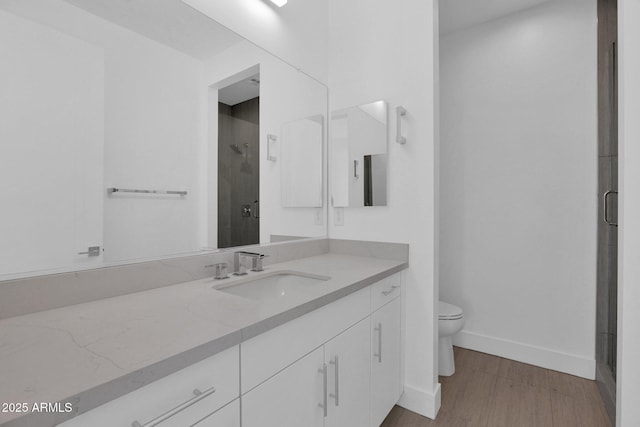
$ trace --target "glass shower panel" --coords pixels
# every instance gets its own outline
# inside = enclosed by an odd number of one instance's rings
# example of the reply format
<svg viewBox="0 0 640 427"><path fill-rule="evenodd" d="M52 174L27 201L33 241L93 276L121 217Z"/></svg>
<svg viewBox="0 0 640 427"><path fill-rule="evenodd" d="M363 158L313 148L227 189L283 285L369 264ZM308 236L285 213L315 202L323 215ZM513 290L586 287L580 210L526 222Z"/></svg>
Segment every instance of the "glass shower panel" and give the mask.
<svg viewBox="0 0 640 427"><path fill-rule="evenodd" d="M598 47L598 194L600 202L598 217L598 250L597 297L596 352L597 369L596 376L602 397L612 422L615 423L615 406L617 342L617 280L618 206L618 122L617 99L616 10L616 0L599 0L598 5L599 42Z"/></svg>

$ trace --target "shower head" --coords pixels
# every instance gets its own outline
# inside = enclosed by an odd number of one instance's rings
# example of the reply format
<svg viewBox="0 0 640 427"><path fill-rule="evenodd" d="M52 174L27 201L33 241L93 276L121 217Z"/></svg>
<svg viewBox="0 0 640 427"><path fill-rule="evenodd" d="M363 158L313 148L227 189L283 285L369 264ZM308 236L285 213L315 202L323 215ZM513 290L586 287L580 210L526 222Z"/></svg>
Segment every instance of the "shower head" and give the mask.
<svg viewBox="0 0 640 427"><path fill-rule="evenodd" d="M241 155L243 154L241 150L238 145L239 144L229 144L230 148L236 153Z"/></svg>

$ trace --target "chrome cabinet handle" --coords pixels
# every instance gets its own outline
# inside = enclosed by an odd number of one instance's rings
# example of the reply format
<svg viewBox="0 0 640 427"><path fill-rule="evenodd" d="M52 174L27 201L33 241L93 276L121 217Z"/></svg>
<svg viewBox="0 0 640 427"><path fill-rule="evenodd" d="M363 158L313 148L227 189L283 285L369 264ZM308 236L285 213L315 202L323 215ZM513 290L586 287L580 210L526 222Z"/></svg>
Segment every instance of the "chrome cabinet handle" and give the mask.
<svg viewBox="0 0 640 427"><path fill-rule="evenodd" d="M318 372L322 374L323 376L323 403L319 403L318 406L323 409L323 417L327 417L328 406L327 383L327 365L328 364L324 363L322 368L318 369Z"/></svg>
<svg viewBox="0 0 640 427"><path fill-rule="evenodd" d="M271 155L272 150L272 146L276 141L277 143L277 136L273 134L267 134L267 152L267 156L266 157L268 161L273 161L274 163L277 159L277 157Z"/></svg>
<svg viewBox="0 0 640 427"><path fill-rule="evenodd" d="M397 124L396 131L397 129L396 136L396 142L400 144L404 144L406 143L406 139L402 134L402 125L401 127L402 122L401 118L405 116L407 112L405 108L401 106L397 106L396 109L396 118Z"/></svg>
<svg viewBox="0 0 640 427"><path fill-rule="evenodd" d="M381 291L382 295L387 296L394 292L394 291L400 287L399 285L393 285L390 289L386 291Z"/></svg>
<svg viewBox="0 0 640 427"><path fill-rule="evenodd" d="M612 226L618 226L618 224L608 220L608 196L611 194L618 194L618 191L610 190L606 192L605 192L603 196L603 202L604 210L603 219L606 224Z"/></svg>
<svg viewBox="0 0 640 427"><path fill-rule="evenodd" d="M378 352L374 354L375 355L373 356L378 358L378 363L382 363L382 323L378 323L378 324L374 329L374 331L378 332Z"/></svg>
<svg viewBox="0 0 640 427"><path fill-rule="evenodd" d="M78 255L87 255L90 257L100 256L100 246L90 246L87 251L82 252L78 252Z"/></svg>
<svg viewBox="0 0 640 427"><path fill-rule="evenodd" d="M132 422L131 427L154 427L179 413L200 401L216 392L215 387L212 387L203 392L196 388L192 391L194 396L185 402L168 411L153 419L144 424L142 424L136 420Z"/></svg>
<svg viewBox="0 0 640 427"><path fill-rule="evenodd" d="M353 162L353 177L356 179L360 178L357 172L358 162L359 161L355 160Z"/></svg>
<svg viewBox="0 0 640 427"><path fill-rule="evenodd" d="M334 378L335 382L334 387L334 393L329 394L329 397L334 398L335 402L335 406L339 406L339 359L337 355L336 355L333 360L329 362L330 364L335 365L335 369Z"/></svg>

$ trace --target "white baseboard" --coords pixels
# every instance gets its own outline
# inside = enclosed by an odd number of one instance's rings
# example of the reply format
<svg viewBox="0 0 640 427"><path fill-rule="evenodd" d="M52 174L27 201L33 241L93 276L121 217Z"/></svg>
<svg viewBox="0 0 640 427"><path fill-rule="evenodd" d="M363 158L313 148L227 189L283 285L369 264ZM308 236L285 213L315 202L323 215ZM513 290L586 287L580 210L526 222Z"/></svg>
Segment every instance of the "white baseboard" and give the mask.
<svg viewBox="0 0 640 427"><path fill-rule="evenodd" d="M452 338L455 346L478 351L537 366L593 380L595 379L596 364L595 359L589 359L574 355L556 351L546 348L534 346L522 343L478 334L462 330Z"/></svg>
<svg viewBox="0 0 640 427"><path fill-rule="evenodd" d="M432 393L406 385L404 387L404 392L399 400L398 405L413 412L417 413L431 419L435 419L441 404L441 390L439 382Z"/></svg>

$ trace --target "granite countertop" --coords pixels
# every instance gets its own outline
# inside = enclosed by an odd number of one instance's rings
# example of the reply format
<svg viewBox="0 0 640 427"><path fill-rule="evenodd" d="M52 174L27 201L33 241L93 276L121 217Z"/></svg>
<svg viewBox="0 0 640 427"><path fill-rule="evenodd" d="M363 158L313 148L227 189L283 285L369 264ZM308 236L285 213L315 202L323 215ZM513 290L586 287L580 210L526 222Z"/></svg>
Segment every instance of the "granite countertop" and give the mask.
<svg viewBox="0 0 640 427"><path fill-rule="evenodd" d="M234 277L221 281L208 278L121 296L0 320L0 403L28 403L29 407L36 402L71 402L75 411L83 412L142 386L360 289L405 268L407 263L402 261L329 253L270 265L261 273L249 272L250 277L258 278L278 270L290 270L326 276L331 278L280 300L262 301L251 300L213 289L214 286L226 286L237 280L245 280L249 276ZM52 426L67 418L69 414L29 414L0 411L0 426Z"/></svg>

